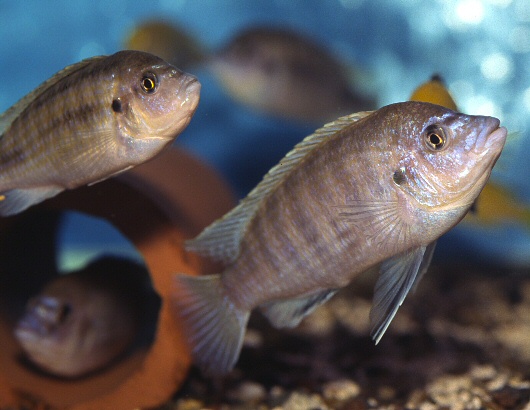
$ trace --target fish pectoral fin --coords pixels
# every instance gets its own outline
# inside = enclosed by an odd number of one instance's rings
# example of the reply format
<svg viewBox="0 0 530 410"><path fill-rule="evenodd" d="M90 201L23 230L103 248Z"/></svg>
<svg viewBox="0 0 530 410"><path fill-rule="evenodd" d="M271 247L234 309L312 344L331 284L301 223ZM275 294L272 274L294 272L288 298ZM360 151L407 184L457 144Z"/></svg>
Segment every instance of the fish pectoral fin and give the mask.
<svg viewBox="0 0 530 410"><path fill-rule="evenodd" d="M427 269L431 259L434 248L434 243L427 247L423 246L413 249L409 251L395 256L382 263L380 270L380 276L375 286L373 305L370 313L371 335L376 344L379 342L411 288L423 275Z"/></svg>
<svg viewBox="0 0 530 410"><path fill-rule="evenodd" d="M278 328L291 327L295 327L300 323L303 318L313 312L316 308L330 299L338 290L336 289L329 289L320 292L314 293L308 296L271 302L260 306L260 309L274 327Z"/></svg>
<svg viewBox="0 0 530 410"><path fill-rule="evenodd" d="M65 189L58 187L36 187L38 188L18 189L14 189L0 193L0 216L8 216L17 214L25 210L29 207L54 196L63 191Z"/></svg>
<svg viewBox="0 0 530 410"><path fill-rule="evenodd" d="M224 293L220 275L212 275L195 277L183 274L176 274L174 280L174 285L171 296L171 302L175 315L180 319L185 331L186 337L195 362L206 375L221 375L230 371L234 366L239 356L250 311L238 309Z"/></svg>

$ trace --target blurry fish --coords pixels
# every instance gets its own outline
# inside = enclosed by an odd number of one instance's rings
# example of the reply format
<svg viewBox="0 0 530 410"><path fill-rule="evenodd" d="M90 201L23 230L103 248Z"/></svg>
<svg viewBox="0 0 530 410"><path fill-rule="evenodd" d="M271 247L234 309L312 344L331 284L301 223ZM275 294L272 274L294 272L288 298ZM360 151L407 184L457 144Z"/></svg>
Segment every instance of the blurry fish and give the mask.
<svg viewBox="0 0 530 410"><path fill-rule="evenodd" d="M15 335L29 359L44 370L57 376L73 378L82 376L104 367L121 354L130 346L135 336L138 314L135 306L139 301L134 295L138 290L131 287L131 276L141 273L147 275L146 270L133 262L112 258L103 258L78 271L57 277L44 287L40 294L29 300L24 316L20 319L15 329Z"/></svg>
<svg viewBox="0 0 530 410"><path fill-rule="evenodd" d="M340 118L318 130L295 147L236 208L206 229L195 239L187 243L187 248L226 263L223 274L198 277L176 275L172 301L176 315L181 319L195 360L209 374L221 374L230 370L238 359L249 312L258 306L275 327L294 327L318 305L323 303L360 273L380 264L380 277L376 285L373 308L370 314L373 340L379 341L408 292L428 267L436 239L460 221L486 182L505 142L506 130L495 118L460 114L436 105L416 102L405 102L384 107L372 113L364 112Z"/></svg>
<svg viewBox="0 0 530 410"><path fill-rule="evenodd" d="M473 206L473 212L468 213L464 221L486 226L493 226L511 221L521 224L528 229L530 228L530 206L517 200L513 192L499 184L494 183L490 179L476 200ZM457 105L447 89L442 78L438 75L434 75L431 79L417 88L413 93L410 100L434 103L456 111Z"/></svg>
<svg viewBox="0 0 530 410"><path fill-rule="evenodd" d="M192 68L203 62L206 58L206 53L203 47L190 36L176 26L164 21L152 20L139 24L128 37L125 41L125 48L147 52L158 56L172 64L183 69L187 69Z"/></svg>
<svg viewBox="0 0 530 410"><path fill-rule="evenodd" d="M199 102L200 85L196 78L181 71L155 56L137 51L122 51L110 56L94 57L65 68L17 103L0 116L0 216L15 214L62 191L97 182L151 159L182 132L188 124Z"/></svg>
<svg viewBox="0 0 530 410"><path fill-rule="evenodd" d="M229 44L213 56L209 66L227 92L238 101L260 111L288 118L319 123L335 119L339 116L362 110L374 109L376 103L354 91L345 69L333 56L313 42L297 33L283 29L267 28L253 28L242 32L231 40Z"/></svg>
<svg viewBox="0 0 530 410"><path fill-rule="evenodd" d="M517 200L515 195L510 191L501 185L489 181L481 192L474 205L474 212L467 215L464 222L474 223L486 226L493 226L508 222L513 222L523 225L526 229L530 229L530 206Z"/></svg>
<svg viewBox="0 0 530 410"><path fill-rule="evenodd" d="M440 75L434 74L430 80L422 84L414 90L410 98L411 101L415 101L426 102L439 105L457 112L457 107L453 98L445 86L444 81Z"/></svg>

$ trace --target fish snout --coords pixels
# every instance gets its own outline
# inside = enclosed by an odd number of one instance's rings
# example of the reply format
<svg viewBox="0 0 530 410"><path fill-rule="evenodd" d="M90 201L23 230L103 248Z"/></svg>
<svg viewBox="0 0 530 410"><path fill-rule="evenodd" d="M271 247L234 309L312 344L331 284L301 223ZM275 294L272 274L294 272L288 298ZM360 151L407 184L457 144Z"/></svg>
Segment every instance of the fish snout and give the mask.
<svg viewBox="0 0 530 410"><path fill-rule="evenodd" d="M34 333L43 336L49 334L58 326L62 324L69 315L71 311L71 306L67 303L62 302L58 298L47 296L40 296L31 302L25 315L18 323L17 330Z"/></svg>
<svg viewBox="0 0 530 410"><path fill-rule="evenodd" d="M479 124L480 130L476 139L473 149L476 154L481 154L487 151L494 146L498 145L498 143L503 137L503 133L505 139L506 129L503 127L499 128L500 122L497 118L482 116L484 117L479 116L475 117L481 122Z"/></svg>
<svg viewBox="0 0 530 410"><path fill-rule="evenodd" d="M201 88L201 84L196 77L190 74L186 74L186 78L183 82L180 92L184 92L186 96L185 101L189 101L191 98L195 100L194 105L198 102L198 98L200 94Z"/></svg>

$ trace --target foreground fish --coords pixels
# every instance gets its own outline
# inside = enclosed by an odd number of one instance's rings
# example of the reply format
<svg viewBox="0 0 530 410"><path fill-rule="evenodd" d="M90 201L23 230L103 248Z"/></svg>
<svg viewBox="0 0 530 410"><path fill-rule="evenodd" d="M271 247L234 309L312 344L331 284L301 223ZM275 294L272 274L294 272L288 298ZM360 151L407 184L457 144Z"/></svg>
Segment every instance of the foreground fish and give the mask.
<svg viewBox="0 0 530 410"><path fill-rule="evenodd" d="M15 214L62 191L97 182L151 159L186 128L198 104L200 91L200 85L195 77L184 73L156 56L136 51L123 51L107 57L95 57L70 66L59 72L0 116L0 216Z"/></svg>
<svg viewBox="0 0 530 410"><path fill-rule="evenodd" d="M110 258L105 258L91 264L85 269L59 277L44 287L40 294L29 301L24 315L19 321L15 329L15 335L30 360L41 368L54 375L65 377L79 377L105 366L122 353L130 346L135 334L137 313L135 305L139 302L134 297L140 290L123 284L132 283L131 278L137 278L139 273L147 274L144 269L132 262Z"/></svg>
<svg viewBox="0 0 530 410"><path fill-rule="evenodd" d="M148 52L158 56L178 67L185 69L201 64L206 58L206 53L202 46L180 28L165 21L155 20L150 20L137 25L125 41L125 47L128 49Z"/></svg>
<svg viewBox="0 0 530 410"><path fill-rule="evenodd" d="M283 29L265 28L258 27L244 31L231 40L229 44L213 56L209 65L227 91L237 100L259 111L294 119L321 123L355 111L371 109L375 107L374 101L361 95L353 90L344 67L330 54L313 42L297 33Z"/></svg>
<svg viewBox="0 0 530 410"><path fill-rule="evenodd" d="M187 245L189 249L222 261L227 265L223 274L197 277L176 274L173 303L175 312L181 319L196 361L207 373L221 374L230 370L237 361L250 311L258 306L275 327L292 327L360 273L381 263L371 314L372 337L378 342L410 289L427 269L437 238L454 226L463 217L486 182L505 142L506 130L495 118L460 114L436 105L416 102L405 102L384 107L372 113L365 112L344 117L321 128L295 147L235 209L206 229Z"/></svg>
<svg viewBox="0 0 530 410"><path fill-rule="evenodd" d="M514 194L508 189L499 184L488 181L473 205L473 212L469 213L463 221L485 226L490 226L497 225L508 222L514 222L520 224L530 230L530 206L518 200ZM441 77L436 74L428 81L418 87L412 94L410 100L428 102L441 105L456 111L457 106L453 98L447 89Z"/></svg>

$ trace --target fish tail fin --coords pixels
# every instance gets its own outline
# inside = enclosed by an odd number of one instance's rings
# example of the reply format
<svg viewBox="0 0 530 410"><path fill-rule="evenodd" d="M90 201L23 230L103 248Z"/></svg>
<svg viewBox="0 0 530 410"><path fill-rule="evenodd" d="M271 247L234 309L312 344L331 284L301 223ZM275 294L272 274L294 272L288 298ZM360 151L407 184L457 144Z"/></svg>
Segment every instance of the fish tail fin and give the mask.
<svg viewBox="0 0 530 410"><path fill-rule="evenodd" d="M181 319L186 335L187 340L195 362L206 375L221 375L230 371L234 366L239 356L250 311L239 309L233 304L225 293L221 281L221 275L211 275L195 277L178 273L175 277L175 284L172 294L172 302L177 316Z"/></svg>

